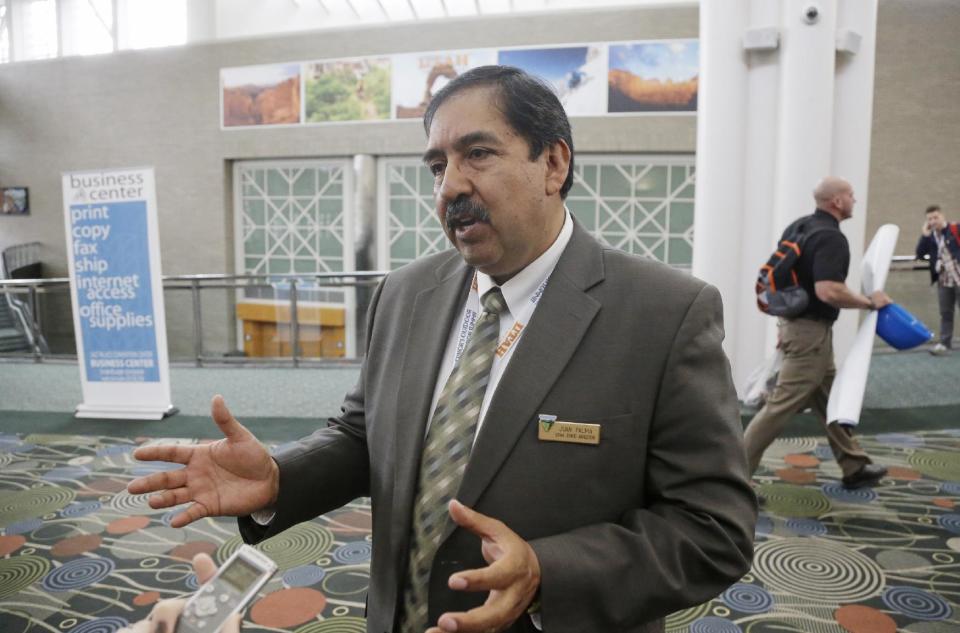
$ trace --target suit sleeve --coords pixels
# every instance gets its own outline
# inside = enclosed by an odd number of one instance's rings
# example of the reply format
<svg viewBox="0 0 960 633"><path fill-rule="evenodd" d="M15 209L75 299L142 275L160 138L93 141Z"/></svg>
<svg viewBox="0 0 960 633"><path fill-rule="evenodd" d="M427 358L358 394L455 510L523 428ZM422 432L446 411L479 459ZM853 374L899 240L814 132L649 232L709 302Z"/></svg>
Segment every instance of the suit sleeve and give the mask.
<svg viewBox="0 0 960 633"><path fill-rule="evenodd" d="M541 604L544 630L553 633L625 630L712 598L748 571L752 560L757 504L749 483L737 400L727 359L721 347L723 336L721 297L716 289L706 285L691 304L676 334L662 376L648 440L644 502L624 513L618 522L588 526L530 542L541 564Z"/></svg>
<svg viewBox="0 0 960 633"><path fill-rule="evenodd" d="M246 543L256 543L271 537L296 524L308 520L342 506L358 497L369 495L369 456L366 441L364 397L366 364L364 360L357 384L345 397L340 416L328 419L327 426L293 443L273 456L280 469L280 490L275 509L276 515L269 525L261 525L248 516L239 518L240 533ZM367 318L367 332L368 346L373 331L375 314L385 279L377 288L371 300Z"/></svg>
<svg viewBox="0 0 960 633"><path fill-rule="evenodd" d="M936 244L934 238L931 236L927 236L921 235L917 242L915 255L916 259L920 260L927 256L932 256L936 249Z"/></svg>

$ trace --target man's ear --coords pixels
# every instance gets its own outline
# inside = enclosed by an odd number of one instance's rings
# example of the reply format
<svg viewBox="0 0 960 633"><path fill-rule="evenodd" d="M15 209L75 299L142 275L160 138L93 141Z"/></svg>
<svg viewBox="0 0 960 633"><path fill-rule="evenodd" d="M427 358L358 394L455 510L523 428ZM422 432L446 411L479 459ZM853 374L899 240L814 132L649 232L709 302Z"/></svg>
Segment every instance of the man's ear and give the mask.
<svg viewBox="0 0 960 633"><path fill-rule="evenodd" d="M564 140L559 139L550 146L544 150L546 159L545 189L545 193L549 196L558 194L567 178L570 164L571 156L570 148Z"/></svg>

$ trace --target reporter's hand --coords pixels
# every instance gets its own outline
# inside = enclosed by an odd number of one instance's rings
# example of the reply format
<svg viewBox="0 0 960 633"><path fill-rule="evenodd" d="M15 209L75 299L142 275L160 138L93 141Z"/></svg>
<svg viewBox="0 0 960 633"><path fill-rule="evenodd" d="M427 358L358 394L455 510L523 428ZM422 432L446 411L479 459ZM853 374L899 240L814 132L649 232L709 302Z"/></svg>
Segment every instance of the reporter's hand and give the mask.
<svg viewBox="0 0 960 633"><path fill-rule="evenodd" d="M166 445L139 447L133 454L136 459L144 461L165 461L185 464L185 468L153 474L133 480L126 488L132 495L161 491L149 498L149 505L156 509L191 503L187 509L172 518L171 527L182 527L199 519L210 516L243 516L266 507L275 502L279 489L279 468L265 447L242 425L231 415L220 395L212 399L212 416L225 437L217 442L194 446Z"/></svg>
<svg viewBox="0 0 960 633"><path fill-rule="evenodd" d="M922 227L922 235L925 237L929 237L932 233L932 229L931 225L929 221L925 221Z"/></svg>
<svg viewBox="0 0 960 633"><path fill-rule="evenodd" d="M874 292L870 295L870 298L873 302L875 309L879 310L889 304L893 303L893 301L883 290L879 290Z"/></svg>
<svg viewBox="0 0 960 633"><path fill-rule="evenodd" d="M118 631L117 633L174 633L179 616L188 599L171 599L158 602L153 609L148 617ZM205 583L216 574L217 568L214 562L209 555L201 553L194 557L192 563L200 584ZM221 633L240 633L241 614L234 614L227 619L220 630Z"/></svg>
<svg viewBox="0 0 960 633"><path fill-rule="evenodd" d="M540 567L536 554L527 542L500 521L474 511L455 500L449 503L449 515L460 526L482 538L482 553L489 566L479 569L462 571L449 576L448 587L458 591L490 592L484 605L465 612L446 613L440 616L437 627L430 628L426 633L491 633L505 630L524 614L538 592L540 581Z"/></svg>

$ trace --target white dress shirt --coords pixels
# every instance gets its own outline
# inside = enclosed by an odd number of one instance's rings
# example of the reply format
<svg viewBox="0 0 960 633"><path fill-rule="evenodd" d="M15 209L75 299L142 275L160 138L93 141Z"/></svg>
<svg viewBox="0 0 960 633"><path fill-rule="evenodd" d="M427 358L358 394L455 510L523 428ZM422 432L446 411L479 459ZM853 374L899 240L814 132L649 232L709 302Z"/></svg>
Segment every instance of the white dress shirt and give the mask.
<svg viewBox="0 0 960 633"><path fill-rule="evenodd" d="M492 397L534 311L543 289L572 235L573 225L569 212L565 212L564 224L554 243L541 255L500 287L507 307L500 315L500 333L499 340L505 349L502 354L495 354L475 433L480 430ZM456 358L463 349L461 334L475 322L474 316L481 312L480 297L498 284L487 274L476 271L476 291L471 290L461 311L460 319L455 320L448 337L447 345L439 371L428 416L428 425L432 418L442 391L451 374ZM507 345L508 335L519 324L523 326L518 335L512 339L512 344Z"/></svg>

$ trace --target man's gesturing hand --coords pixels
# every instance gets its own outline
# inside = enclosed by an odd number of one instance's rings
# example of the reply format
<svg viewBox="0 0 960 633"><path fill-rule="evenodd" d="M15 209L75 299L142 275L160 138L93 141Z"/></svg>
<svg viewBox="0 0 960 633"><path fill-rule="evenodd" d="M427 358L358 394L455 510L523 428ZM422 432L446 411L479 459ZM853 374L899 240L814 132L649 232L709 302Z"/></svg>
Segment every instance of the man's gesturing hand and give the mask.
<svg viewBox="0 0 960 633"><path fill-rule="evenodd" d="M536 595L540 584L540 565L535 553L527 542L501 522L474 511L455 500L449 504L450 515L457 524L482 538L482 553L489 566L481 569L468 570L451 575L448 584L451 589L467 591L490 591L489 596L484 605L463 613L445 613L439 618L438 627L430 628L426 633L488 633L504 630L524 614Z"/></svg>
<svg viewBox="0 0 960 633"><path fill-rule="evenodd" d="M279 469L264 446L230 414L221 396L217 395L212 400L212 416L225 437L217 442L194 446L164 445L140 447L132 455L141 461L165 461L185 464L186 468L158 473L133 480L126 488L132 495L161 491L149 498L149 505L156 509L192 502L190 506L171 520L171 527L182 527L206 516L242 516L275 503L279 488Z"/></svg>

